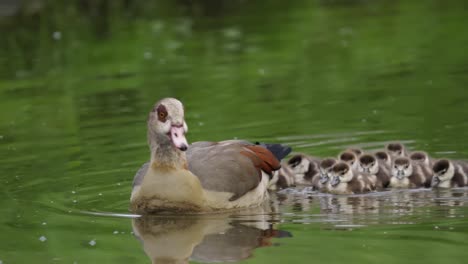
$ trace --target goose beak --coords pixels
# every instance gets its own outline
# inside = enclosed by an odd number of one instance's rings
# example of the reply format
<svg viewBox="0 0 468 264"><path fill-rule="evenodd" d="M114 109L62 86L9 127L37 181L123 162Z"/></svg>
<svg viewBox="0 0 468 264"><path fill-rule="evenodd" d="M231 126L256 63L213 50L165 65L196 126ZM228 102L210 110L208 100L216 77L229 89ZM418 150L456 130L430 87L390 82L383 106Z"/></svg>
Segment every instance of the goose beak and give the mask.
<svg viewBox="0 0 468 264"><path fill-rule="evenodd" d="M170 130L170 137L172 142L175 147L182 151L186 151L188 148L188 143L185 137L185 130L183 126L175 126L173 125Z"/></svg>

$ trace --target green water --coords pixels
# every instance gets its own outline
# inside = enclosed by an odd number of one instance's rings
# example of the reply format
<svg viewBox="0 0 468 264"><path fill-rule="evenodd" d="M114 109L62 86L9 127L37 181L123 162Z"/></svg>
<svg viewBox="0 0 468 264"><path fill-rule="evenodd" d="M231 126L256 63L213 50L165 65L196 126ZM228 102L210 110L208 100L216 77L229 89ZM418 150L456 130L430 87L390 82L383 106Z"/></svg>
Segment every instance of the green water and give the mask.
<svg viewBox="0 0 468 264"><path fill-rule="evenodd" d="M150 259L161 252L176 259L190 256L194 262L237 261L259 263L466 263L468 240L468 190L387 192L357 197L341 197L294 191L272 195L272 203L258 210L206 216L160 216L149 219L134 219L127 210L133 175L149 155L146 143L146 114L158 99L169 96L178 97L185 104L189 141L239 138L258 141L287 143L296 151L319 156L333 156L350 145L374 150L393 140L401 140L411 149L425 150L435 157L468 159L468 41L467 1L318 1L169 1L66 1L36 1L7 15L9 9L1 8L0 29L0 263L151 263Z"/></svg>

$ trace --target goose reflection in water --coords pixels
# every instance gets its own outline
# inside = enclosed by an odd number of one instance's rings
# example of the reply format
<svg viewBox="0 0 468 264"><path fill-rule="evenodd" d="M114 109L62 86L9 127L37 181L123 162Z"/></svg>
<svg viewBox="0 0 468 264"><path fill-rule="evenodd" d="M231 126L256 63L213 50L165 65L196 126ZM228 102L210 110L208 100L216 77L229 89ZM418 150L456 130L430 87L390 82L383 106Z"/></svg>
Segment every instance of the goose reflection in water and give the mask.
<svg viewBox="0 0 468 264"><path fill-rule="evenodd" d="M255 248L273 246L272 238L289 237L293 236L288 232L276 230L270 216L265 214L230 214L173 216L147 216L134 219L132 223L135 236L141 241L144 250L153 263L188 263L189 260L203 262L231 262L249 258Z"/></svg>

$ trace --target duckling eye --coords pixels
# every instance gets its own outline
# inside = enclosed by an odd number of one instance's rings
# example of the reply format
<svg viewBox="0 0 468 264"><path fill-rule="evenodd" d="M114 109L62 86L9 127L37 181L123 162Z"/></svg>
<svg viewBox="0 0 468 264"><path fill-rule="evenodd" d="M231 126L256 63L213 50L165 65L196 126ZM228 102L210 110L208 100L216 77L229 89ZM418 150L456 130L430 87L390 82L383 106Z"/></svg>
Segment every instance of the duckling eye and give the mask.
<svg viewBox="0 0 468 264"><path fill-rule="evenodd" d="M394 168L397 169L398 169L397 165L394 165Z"/></svg>
<svg viewBox="0 0 468 264"><path fill-rule="evenodd" d="M405 169L409 168L409 165L407 165L406 164Z"/></svg>

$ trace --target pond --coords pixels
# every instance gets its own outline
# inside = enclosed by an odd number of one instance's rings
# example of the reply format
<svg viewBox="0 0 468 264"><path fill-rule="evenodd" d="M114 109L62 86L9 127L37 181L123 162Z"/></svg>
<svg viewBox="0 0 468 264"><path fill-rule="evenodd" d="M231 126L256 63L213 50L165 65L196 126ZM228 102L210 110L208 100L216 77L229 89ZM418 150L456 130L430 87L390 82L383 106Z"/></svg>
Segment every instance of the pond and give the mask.
<svg viewBox="0 0 468 264"><path fill-rule="evenodd" d="M169 263L189 260L197 263L220 262L273 263L402 263L465 263L468 256L468 189L388 191L364 195L336 196L314 192L298 187L271 194L271 201L260 208L208 215L158 215L139 219L128 210L133 175L149 156L146 138L146 121L148 112L156 101L164 97L178 97L185 105L189 141L239 139L288 144L295 151L320 157L335 156L346 147L358 147L368 150L381 149L387 142L399 140L413 150L425 150L434 158L468 159L468 45L466 1L354 1L334 0L298 1L72 1L31 1L21 7L14 1L1 0L0 5L0 132L0 263Z"/></svg>

